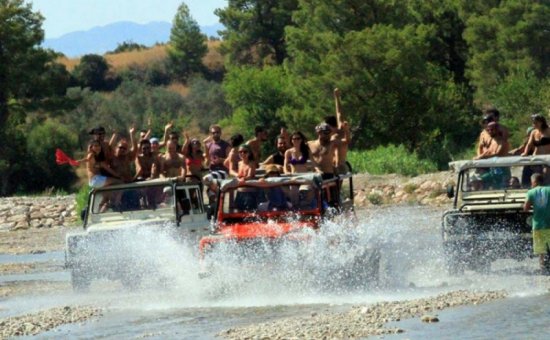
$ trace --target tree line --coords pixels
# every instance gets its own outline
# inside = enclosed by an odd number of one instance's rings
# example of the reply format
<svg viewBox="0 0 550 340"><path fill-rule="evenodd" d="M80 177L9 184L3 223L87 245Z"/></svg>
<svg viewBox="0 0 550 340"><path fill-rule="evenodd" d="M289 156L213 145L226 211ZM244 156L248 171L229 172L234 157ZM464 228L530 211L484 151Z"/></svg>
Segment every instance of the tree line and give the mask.
<svg viewBox="0 0 550 340"><path fill-rule="evenodd" d="M352 150L362 150L398 145L443 168L450 159L471 155L480 124L481 111L492 105L501 111L502 121L512 132L511 144L519 144L534 112L548 115L550 106L550 0L447 0L433 1L413 0L397 1L375 0L232 0L215 12L224 26L220 48L225 60L223 68L213 70L202 63L208 50L206 40L184 2L175 15L166 59L143 68L131 67L115 75L103 56L85 55L71 73L58 61L59 53L41 48L43 17L22 0L0 0L0 136L4 142L0 144L0 195L42 190L47 187L70 188L75 178L74 169L55 166L53 155L56 147L72 152L84 151L89 127L101 124L112 130L123 131L132 123L139 127L151 122L153 133L160 134L165 123L172 120L179 129L187 128L197 134L206 133L210 123L219 122L227 132L234 131L251 136L256 125L267 126L274 137L282 126L313 136L313 128L323 117L334 113L332 90L337 86L342 92L342 106L353 132ZM184 83L190 91L185 95L170 91L167 84ZM119 50L144 47L124 43Z"/></svg>

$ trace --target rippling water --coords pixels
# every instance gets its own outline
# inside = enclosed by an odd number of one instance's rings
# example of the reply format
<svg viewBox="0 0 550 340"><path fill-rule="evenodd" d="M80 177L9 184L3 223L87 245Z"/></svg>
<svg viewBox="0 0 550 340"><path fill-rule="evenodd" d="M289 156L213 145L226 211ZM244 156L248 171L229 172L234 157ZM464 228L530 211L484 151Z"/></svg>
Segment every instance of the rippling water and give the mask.
<svg viewBox="0 0 550 340"><path fill-rule="evenodd" d="M407 205L360 212L358 225L353 227L349 221L342 221L325 226L309 245L310 255L304 259L306 267L294 268L288 264L296 262L294 248L282 249L283 262L252 268L245 276L243 270L237 270L223 251L216 261L222 265L217 276L208 280L199 279L196 246L177 243L166 235L142 233L126 243L133 253L156 266L155 274L144 286L143 290L132 292L122 290L119 284L101 281L94 284L90 293L81 295L66 291L2 300L3 314L17 315L23 312L68 304L93 304L105 307L104 317L81 325L67 325L41 335L46 338L58 336L123 338L144 336L156 338L208 338L224 328L289 316L302 315L316 311L337 311L346 309L351 304L362 304L388 300L414 299L456 289L507 289L515 298L480 306L457 308L441 312L442 323L425 325L415 319L400 322L398 326L406 330L404 338L453 338L492 337L500 331L505 323L515 323L518 333L510 332L498 337L512 338L527 326L529 334L535 338L549 329L543 325L550 312L543 301L547 301L547 278L534 275L537 265L534 258L520 263L513 261L500 261L494 264L491 273L484 275L468 272L463 277L449 277L444 268L440 229L441 210ZM342 289L326 283L331 281L331 276L312 275L336 264L345 264L359 252L371 246L381 250L382 280L376 289ZM353 236L350 243L337 237L343 229ZM479 327L464 327L468 322L477 324L480 320ZM66 273L60 273L58 279L67 280ZM10 262L4 255L0 257L2 263ZM523 322L515 322L514 315ZM160 283L153 280L162 277Z"/></svg>

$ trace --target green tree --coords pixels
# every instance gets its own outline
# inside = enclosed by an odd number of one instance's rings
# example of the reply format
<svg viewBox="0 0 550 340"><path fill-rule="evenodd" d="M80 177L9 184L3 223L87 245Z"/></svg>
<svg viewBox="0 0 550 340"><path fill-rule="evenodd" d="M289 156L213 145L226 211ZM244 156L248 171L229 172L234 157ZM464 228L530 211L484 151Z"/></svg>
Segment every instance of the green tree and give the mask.
<svg viewBox="0 0 550 340"><path fill-rule="evenodd" d="M284 105L288 103L289 97L287 91L288 79L282 67L278 66L267 66L262 69L258 69L254 67L235 67L230 69L224 82L224 89L226 93L228 102L234 110L231 121L232 125L239 127L239 132L246 136L254 136L254 127L258 125L267 127L271 135L276 134L283 125L283 121L278 112Z"/></svg>
<svg viewBox="0 0 550 340"><path fill-rule="evenodd" d="M467 24L464 36L469 46L470 60L469 58L467 73L473 83L477 88L477 97L483 102L492 101L491 92L511 74L532 73L539 79L547 77L550 70L550 1L515 0L487 2L489 5L473 5L471 1L462 0L463 15Z"/></svg>
<svg viewBox="0 0 550 340"><path fill-rule="evenodd" d="M32 5L26 3L22 0L0 0L0 126L4 126L8 118L9 112L8 103L10 99L36 98L41 96L34 91L33 85L38 77L44 72L45 65L52 60L54 55L44 50L39 47L44 35L42 28L43 17L38 13L32 11Z"/></svg>
<svg viewBox="0 0 550 340"><path fill-rule="evenodd" d="M461 48L453 47L453 40L460 41L456 33L445 42L446 31L460 29L460 24L457 20L457 9L449 5L445 12L430 14L427 8L419 7L422 2L352 1L305 0L300 2L300 9L294 16L296 26L287 28L289 58L286 64L291 76L294 107L284 109L283 117L290 125L318 123L323 117L334 112L332 89L338 86L343 92L342 105L353 132L353 146L357 148L370 148L391 143L396 145L403 144L411 151L417 151L421 157L431 157L440 165L450 158L450 154L470 143L477 126L473 125L473 111L468 86L454 82L464 76L460 66L454 67L448 61L448 55L455 54L460 57ZM445 28L445 16L451 16L457 29ZM437 53L433 50L445 48Z"/></svg>
<svg viewBox="0 0 550 340"><path fill-rule="evenodd" d="M83 87L89 87L92 91L97 91L106 89L106 76L109 69L109 65L104 57L96 54L89 54L83 56L78 64L73 71L73 74L78 83Z"/></svg>
<svg viewBox="0 0 550 340"><path fill-rule="evenodd" d="M186 102L192 118L196 120L200 129L207 133L210 125L218 122L231 116L232 110L225 98L225 95L221 84L217 82L205 80L204 78L197 77L192 79L189 84L190 89L186 98Z"/></svg>
<svg viewBox="0 0 550 340"><path fill-rule="evenodd" d="M69 166L60 166L55 163L55 149L59 148L66 151L73 151L76 145L76 134L65 126L54 120L48 119L46 121L36 124L29 133L27 137L28 166L25 171L28 175L23 182L25 187L23 189L27 192L37 192L52 187L64 189L70 189L76 179L76 175L73 168Z"/></svg>
<svg viewBox="0 0 550 340"><path fill-rule="evenodd" d="M215 10L216 14L225 28L220 34L223 39L222 52L228 56L230 64L242 65L247 64L261 65L266 64L282 64L287 55L284 31L287 26L292 24L292 14L298 7L298 0L229 0L226 8Z"/></svg>
<svg viewBox="0 0 550 340"><path fill-rule="evenodd" d="M192 74L203 70L202 58L205 56L208 50L207 43L207 37L201 33L200 28L197 23L190 15L189 8L183 2L179 7L172 26L168 51L171 67L175 76L183 80L187 80Z"/></svg>

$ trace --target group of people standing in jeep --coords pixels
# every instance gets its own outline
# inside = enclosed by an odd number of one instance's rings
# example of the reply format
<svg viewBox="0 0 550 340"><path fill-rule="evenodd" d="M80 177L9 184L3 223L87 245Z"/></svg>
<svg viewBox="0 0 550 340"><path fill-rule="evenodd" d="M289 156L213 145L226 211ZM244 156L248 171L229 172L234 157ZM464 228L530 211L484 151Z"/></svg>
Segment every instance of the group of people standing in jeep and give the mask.
<svg viewBox="0 0 550 340"><path fill-rule="evenodd" d="M532 126L528 128L523 143L518 147L512 150L509 140L509 130L500 123L500 114L497 109L491 108L486 111L482 121L483 128L480 134L477 149L477 153L474 159L483 159L498 156L521 155L521 156L550 154L550 130L546 118L540 114L535 114L531 116Z"/></svg>
<svg viewBox="0 0 550 340"><path fill-rule="evenodd" d="M180 134L175 131L172 123L166 124L163 139L151 138L151 130L142 130L137 139L135 126L128 130L128 137L121 137L115 132L107 142L105 129L99 126L89 131L92 138L85 158L90 186L96 188L116 184L160 178L176 178L182 181L191 181L202 182L205 174L219 178L236 177L240 182L255 178L257 169L270 165L277 166L280 173L295 173L309 171L320 172L324 178L334 177L337 172L347 172L346 155L351 136L348 124L343 118L340 102L340 92L336 88L334 92L336 115L327 117L315 129L318 138L308 142L300 130L289 134L285 128L281 128L276 140L276 152L266 157L262 155L262 145L269 139L266 127L256 126L254 137L246 141L241 134L234 134L228 142L222 139L222 128L217 125L212 125L209 130L209 136L201 141L196 138L191 138L185 131L182 135L184 144L180 144Z"/></svg>

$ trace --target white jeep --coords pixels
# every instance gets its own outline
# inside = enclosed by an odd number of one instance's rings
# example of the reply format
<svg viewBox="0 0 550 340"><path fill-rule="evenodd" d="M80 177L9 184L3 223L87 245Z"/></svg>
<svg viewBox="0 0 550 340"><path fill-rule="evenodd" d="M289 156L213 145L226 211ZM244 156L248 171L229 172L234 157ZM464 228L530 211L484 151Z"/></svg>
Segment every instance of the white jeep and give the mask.
<svg viewBox="0 0 550 340"><path fill-rule="evenodd" d="M443 213L441 230L447 265L450 274L459 274L468 269L485 272L490 270L491 262L497 259L510 258L521 260L532 255L532 241L530 221L532 213L523 211L527 191L530 187L530 178L533 173L538 172L544 175L546 183L550 178L550 155L524 157L516 156L494 158L479 160L468 160L449 163L450 168L457 173L456 187L448 187L448 196L454 199L453 208Z"/></svg>
<svg viewBox="0 0 550 340"><path fill-rule="evenodd" d="M65 254L66 266L70 271L73 288L77 290L87 289L94 278L104 278L121 281L125 286L134 287L140 283L143 274L155 269L155 264L141 254L141 250L154 249L161 246L158 238L167 236L182 242L184 241L197 242L203 236L209 234L209 223L199 184L178 182L172 179L159 179L155 180L117 185L92 190L89 195L88 205L83 214L83 231L66 235L66 250Z"/></svg>

